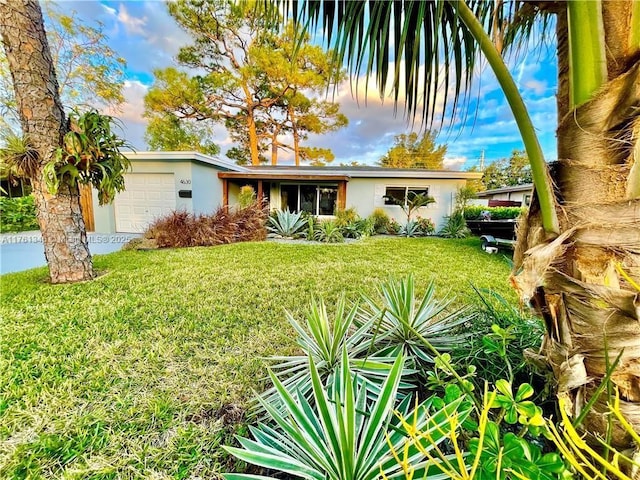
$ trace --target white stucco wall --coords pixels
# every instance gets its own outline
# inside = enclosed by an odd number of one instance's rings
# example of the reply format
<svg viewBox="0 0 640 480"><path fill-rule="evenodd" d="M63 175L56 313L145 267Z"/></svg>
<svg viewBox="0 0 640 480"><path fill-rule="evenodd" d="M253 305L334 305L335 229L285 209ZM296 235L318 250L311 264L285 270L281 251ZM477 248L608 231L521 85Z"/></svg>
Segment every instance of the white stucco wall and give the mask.
<svg viewBox="0 0 640 480"><path fill-rule="evenodd" d="M223 193L222 190L222 182L217 175L219 170L215 168L197 163L191 163L191 182L193 214L208 214L213 212L221 206Z"/></svg>
<svg viewBox="0 0 640 480"><path fill-rule="evenodd" d="M377 208L381 208L392 218L402 224L406 223L406 215L399 205L384 205L384 197L387 186L404 186L429 189L429 195L435 198L436 203L420 208L412 218L419 216L431 219L435 224L437 229L441 228L447 219L443 218L450 215L455 205L455 194L457 189L465 185L466 181L462 179L438 179L424 180L416 179L352 178L347 185L346 208L354 207L361 217L369 216Z"/></svg>

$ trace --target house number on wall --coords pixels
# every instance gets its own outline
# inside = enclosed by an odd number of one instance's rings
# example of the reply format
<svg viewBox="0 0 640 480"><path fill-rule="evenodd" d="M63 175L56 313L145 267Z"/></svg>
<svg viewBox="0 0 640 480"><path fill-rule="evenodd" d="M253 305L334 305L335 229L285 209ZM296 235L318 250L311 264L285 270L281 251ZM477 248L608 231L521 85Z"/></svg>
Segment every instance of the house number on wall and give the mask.
<svg viewBox="0 0 640 480"><path fill-rule="evenodd" d="M180 179L179 183L182 184L186 185L190 185L191 184L191 180L189 179Z"/></svg>

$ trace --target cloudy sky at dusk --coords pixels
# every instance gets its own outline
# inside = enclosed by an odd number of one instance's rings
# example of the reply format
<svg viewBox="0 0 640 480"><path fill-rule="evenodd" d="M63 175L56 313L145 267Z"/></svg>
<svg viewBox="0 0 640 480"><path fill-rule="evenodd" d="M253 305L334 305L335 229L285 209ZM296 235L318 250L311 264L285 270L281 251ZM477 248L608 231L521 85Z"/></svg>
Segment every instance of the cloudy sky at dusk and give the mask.
<svg viewBox="0 0 640 480"><path fill-rule="evenodd" d="M111 48L127 61L127 79L124 92L126 101L117 115L124 123L126 139L139 151L147 149L144 139L145 120L142 116L144 95L153 81L153 70L176 65L174 58L181 46L189 43L189 36L176 25L162 1L59 1L60 10L67 12L74 10L88 23L102 21ZM474 110L464 119L456 119L452 127L446 127L439 135L438 142L448 144L446 166L455 169L465 169L477 163L483 151L487 162L508 156L512 150L523 148L513 117L494 77L489 68L485 67L477 79L470 107ZM330 147L336 156L335 164L354 162L373 164L390 148L395 135L412 130L403 117L401 106L396 117L391 97L382 103L374 91L370 91L366 104L363 93L354 98L347 83L339 89L335 99L349 120L349 126L337 132L310 139L308 145ZM529 109L547 159L556 159L555 137L556 119L555 95L556 85L556 69L553 49L547 48L510 62L512 70ZM216 142L222 147L221 157L230 143L223 127Z"/></svg>

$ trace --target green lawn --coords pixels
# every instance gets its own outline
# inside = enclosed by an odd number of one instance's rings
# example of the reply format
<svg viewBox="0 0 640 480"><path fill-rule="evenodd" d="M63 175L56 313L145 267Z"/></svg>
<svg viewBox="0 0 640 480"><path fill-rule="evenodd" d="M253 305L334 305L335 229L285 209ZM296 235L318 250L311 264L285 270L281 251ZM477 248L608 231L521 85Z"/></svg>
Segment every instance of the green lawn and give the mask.
<svg viewBox="0 0 640 480"><path fill-rule="evenodd" d="M0 372L0 478L154 478L211 478L230 467L219 446L244 428L238 417L253 391L264 387L264 355L291 353L295 348L293 333L282 313L285 308L300 318L312 294L323 296L331 306L342 291L355 300L360 292L374 293L378 281L413 273L422 292L428 280L436 277L440 294L455 294L457 303L476 301L469 284L493 289L515 301L507 280L509 266L501 256L490 256L480 251L478 240L374 238L353 244L307 245L248 243L209 248L155 251L126 251L95 258L95 267L104 274L92 283L58 286L47 285L45 268L1 277Z"/></svg>

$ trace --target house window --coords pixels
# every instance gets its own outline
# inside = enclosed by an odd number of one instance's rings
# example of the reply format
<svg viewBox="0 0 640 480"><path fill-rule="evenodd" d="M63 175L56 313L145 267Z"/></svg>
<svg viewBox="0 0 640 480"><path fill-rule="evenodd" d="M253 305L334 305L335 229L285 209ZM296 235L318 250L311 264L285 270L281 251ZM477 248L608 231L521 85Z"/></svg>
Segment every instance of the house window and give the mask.
<svg viewBox="0 0 640 480"><path fill-rule="evenodd" d="M529 206L531 202L531 194L525 194L524 196L523 203L525 206Z"/></svg>
<svg viewBox="0 0 640 480"><path fill-rule="evenodd" d="M387 186L385 192L384 199L385 205L407 205L407 199L410 199L417 195L428 195L428 187L424 187L394 186Z"/></svg>
<svg viewBox="0 0 640 480"><path fill-rule="evenodd" d="M337 203L338 188L337 185L299 184L281 184L281 205L283 209L287 209L291 211L304 211L314 215L333 215L335 211Z"/></svg>

